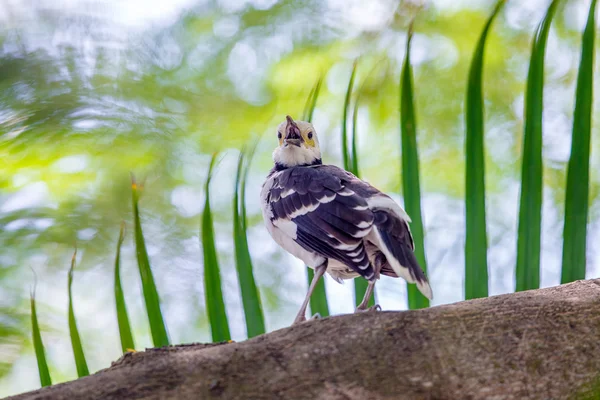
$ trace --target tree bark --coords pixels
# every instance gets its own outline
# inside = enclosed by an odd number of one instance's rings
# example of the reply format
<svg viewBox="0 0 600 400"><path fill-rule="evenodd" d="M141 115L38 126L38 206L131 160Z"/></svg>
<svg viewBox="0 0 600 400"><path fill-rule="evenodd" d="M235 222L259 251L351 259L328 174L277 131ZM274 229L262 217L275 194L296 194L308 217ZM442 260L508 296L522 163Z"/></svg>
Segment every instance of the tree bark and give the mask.
<svg viewBox="0 0 600 400"><path fill-rule="evenodd" d="M91 376L16 396L15 400L62 399L381 399L600 399L600 280L587 280L555 287L462 302L415 311L366 313L340 316L311 321L242 342L210 345L197 344L176 346L127 354L110 367Z"/></svg>

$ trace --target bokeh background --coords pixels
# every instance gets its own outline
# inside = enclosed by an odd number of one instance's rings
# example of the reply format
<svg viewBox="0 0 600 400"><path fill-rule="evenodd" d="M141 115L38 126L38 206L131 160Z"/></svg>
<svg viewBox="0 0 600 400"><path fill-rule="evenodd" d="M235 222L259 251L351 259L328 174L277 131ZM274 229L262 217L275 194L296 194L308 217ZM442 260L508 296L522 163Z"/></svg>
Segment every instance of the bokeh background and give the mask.
<svg viewBox="0 0 600 400"><path fill-rule="evenodd" d="M321 73L325 78L314 119L326 162L341 165L340 136L344 96L353 61L360 56L356 86L363 86L357 126L361 175L402 202L400 186L399 78L409 20L417 15L412 53L414 67L427 257L435 305L458 301L464 298L464 97L469 61L493 1L469 0L394 1L390 0L214 0L210 1L102 0L0 0L0 397L40 387L30 334L29 295L37 274L38 316L54 382L76 378L67 324L67 273L74 245L79 249L73 289L76 316L91 371L107 367L121 355L113 293L114 253L121 221L127 221L128 234L123 248L122 279L138 348L151 347L132 238L130 171L145 182L140 212L149 253L172 343L211 341L204 303L203 268L199 229L204 197L203 184L212 152L222 152L211 191L224 294L233 338L242 341L246 334L233 255L231 204L238 149L256 139L260 139L250 172L247 193L250 247L269 331L290 324L307 288L305 267L276 246L263 227L258 198L260 186L271 165L271 152L277 142L275 129L288 113L299 118L310 90ZM494 24L487 44L484 81L486 116L486 172L489 249L490 295L513 292L523 116L523 96L532 36L548 5L549 0L509 1ZM542 245L542 287L559 284L566 166L569 155L575 80L580 51L580 38L590 1L562 1L550 32L547 52L544 121L544 199ZM597 254L600 163L596 126L592 132L591 191L587 278L600 276ZM407 309L405 282L384 277L378 285L378 302L386 310ZM353 284L339 285L327 277L326 286L331 312L337 314L353 311Z"/></svg>

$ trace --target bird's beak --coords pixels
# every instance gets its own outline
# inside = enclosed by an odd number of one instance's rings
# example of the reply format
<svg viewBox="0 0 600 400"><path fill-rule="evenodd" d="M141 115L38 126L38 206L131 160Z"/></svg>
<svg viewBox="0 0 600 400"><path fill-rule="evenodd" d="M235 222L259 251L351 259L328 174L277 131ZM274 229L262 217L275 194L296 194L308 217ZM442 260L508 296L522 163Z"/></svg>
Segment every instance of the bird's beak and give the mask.
<svg viewBox="0 0 600 400"><path fill-rule="evenodd" d="M284 144L287 145L292 145L300 147L304 140L303 139L300 133L300 130L297 125L289 115L286 116L287 124L285 129L285 133Z"/></svg>

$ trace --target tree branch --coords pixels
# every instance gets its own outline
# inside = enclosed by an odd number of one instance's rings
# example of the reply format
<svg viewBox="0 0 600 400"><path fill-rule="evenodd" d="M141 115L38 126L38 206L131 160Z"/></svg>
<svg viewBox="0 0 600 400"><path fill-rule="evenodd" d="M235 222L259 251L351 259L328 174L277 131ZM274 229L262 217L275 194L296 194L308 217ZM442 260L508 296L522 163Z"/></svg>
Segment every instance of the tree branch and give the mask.
<svg viewBox="0 0 600 400"><path fill-rule="evenodd" d="M267 334L244 342L215 345L184 345L127 354L110 367L91 376L17 396L13 399L206 399L531 399L594 398L600 386L600 280L587 280L556 287L479 299L414 311L353 314L313 321Z"/></svg>

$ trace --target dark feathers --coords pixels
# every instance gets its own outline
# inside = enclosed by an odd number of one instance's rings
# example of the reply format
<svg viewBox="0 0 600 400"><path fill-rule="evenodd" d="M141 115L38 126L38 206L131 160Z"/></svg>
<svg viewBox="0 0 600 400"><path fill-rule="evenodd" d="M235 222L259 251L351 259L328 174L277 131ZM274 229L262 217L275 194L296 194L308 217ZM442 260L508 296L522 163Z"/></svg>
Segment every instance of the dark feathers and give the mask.
<svg viewBox="0 0 600 400"><path fill-rule="evenodd" d="M403 267L407 269L414 281L421 282L427 282L427 279L419 265L414 254L414 243L407 222L401 219L385 210L376 210L373 211L374 215L374 221L384 245L390 250L393 256ZM380 273L386 275L396 277L398 276L387 261L382 265Z"/></svg>
<svg viewBox="0 0 600 400"><path fill-rule="evenodd" d="M387 196L353 175L337 167L329 165L315 165L294 167L272 171L273 182L267 197L267 205L271 212L271 221L275 226L279 226L304 249L328 259L335 260L367 279L372 280L378 279L380 274L396 277L401 276L410 282L416 282L419 288L426 296L431 297L431 291L425 275L419 266L414 254L414 244L405 215L401 215L402 210ZM373 231L377 235L369 235Z"/></svg>
<svg viewBox="0 0 600 400"><path fill-rule="evenodd" d="M319 165L319 166L287 168L274 178L274 182L268 198L273 215L272 220L275 225L278 220L291 220L296 226L296 242L306 249L317 253L325 257L339 261L367 279L375 279L375 274L368 257L363 241L364 237L370 232L374 217L364 197L356 192L363 192L376 191L346 172L336 167Z"/></svg>

